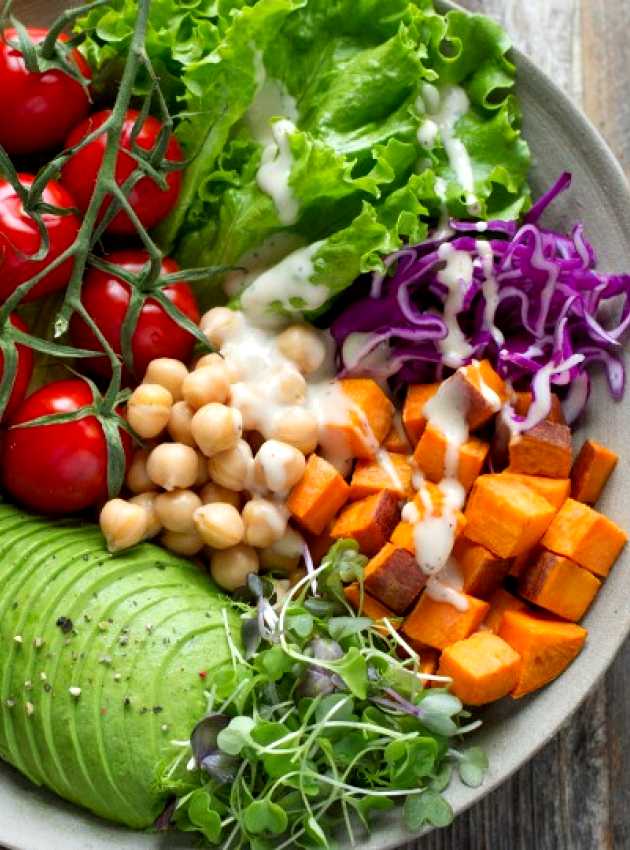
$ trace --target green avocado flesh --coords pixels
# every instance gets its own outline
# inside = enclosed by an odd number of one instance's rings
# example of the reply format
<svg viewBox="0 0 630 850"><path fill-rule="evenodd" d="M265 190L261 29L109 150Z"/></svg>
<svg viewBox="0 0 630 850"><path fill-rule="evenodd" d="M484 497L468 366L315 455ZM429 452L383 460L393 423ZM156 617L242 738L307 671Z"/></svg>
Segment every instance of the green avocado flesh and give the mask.
<svg viewBox="0 0 630 850"><path fill-rule="evenodd" d="M194 726L207 709L206 691L214 672L230 658L221 611L230 604L193 563L182 560L149 543L114 557L105 550L99 528L74 522L48 522L0 504L0 755L33 781L103 817L138 828L150 826L163 808L165 798L157 789L158 770L180 751L169 742L188 739ZM229 613L232 626L239 624L234 612Z"/></svg>

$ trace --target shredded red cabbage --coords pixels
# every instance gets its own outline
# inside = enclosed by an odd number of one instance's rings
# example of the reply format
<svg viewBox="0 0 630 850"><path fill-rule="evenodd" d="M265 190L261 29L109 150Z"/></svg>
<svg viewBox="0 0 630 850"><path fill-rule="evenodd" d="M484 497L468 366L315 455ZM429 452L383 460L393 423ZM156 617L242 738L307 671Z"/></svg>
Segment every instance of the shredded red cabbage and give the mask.
<svg viewBox="0 0 630 850"><path fill-rule="evenodd" d="M590 385L589 371L596 363L605 369L612 396L619 400L625 388L625 371L622 359L622 339L630 324L630 275L608 275L597 271L597 256L579 223L569 235L543 228L539 220L551 202L571 185L571 174L563 174L556 184L536 202L521 223L510 221L472 222L450 221L450 229L386 259L386 274L374 275L368 296L364 280L358 282L352 292L355 298L333 322L331 330L338 347L341 374L367 374L399 384L440 380L456 365L444 353L451 338L462 331L467 350L460 363L487 357L501 375L517 388L531 389L544 408L551 387L562 396L567 421L574 422L587 404ZM455 294L444 273L445 260L456 252L468 255L472 263L472 274L460 277ZM450 327L444 315L454 296L459 309Z"/></svg>

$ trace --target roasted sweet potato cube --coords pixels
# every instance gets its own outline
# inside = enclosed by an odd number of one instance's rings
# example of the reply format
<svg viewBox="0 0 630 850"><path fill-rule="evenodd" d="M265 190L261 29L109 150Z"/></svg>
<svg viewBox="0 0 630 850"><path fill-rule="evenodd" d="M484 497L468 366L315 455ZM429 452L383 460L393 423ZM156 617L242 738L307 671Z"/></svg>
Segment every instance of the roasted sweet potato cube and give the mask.
<svg viewBox="0 0 630 850"><path fill-rule="evenodd" d="M555 553L565 556L599 576L606 577L628 539L628 535L611 520L583 503L568 499L550 525L542 540L543 546Z"/></svg>
<svg viewBox="0 0 630 850"><path fill-rule="evenodd" d="M414 455L414 460L420 469L429 480L438 483L446 476L445 464L447 451L447 439L438 428L430 423L425 429L423 434L418 443ZM470 490L476 478L480 475L489 450L489 445L474 437L472 437L460 447L457 476L466 491Z"/></svg>
<svg viewBox="0 0 630 850"><path fill-rule="evenodd" d="M289 511L302 527L316 535L321 534L333 517L349 498L350 487L338 471L329 462L313 453L309 458L303 478L295 485L290 494L287 503Z"/></svg>
<svg viewBox="0 0 630 850"><path fill-rule="evenodd" d="M456 541L453 552L462 574L463 582L463 592L482 599L486 599L499 587L509 570L511 562L507 559L499 558L483 546L469 540L463 536Z"/></svg>
<svg viewBox="0 0 630 850"><path fill-rule="evenodd" d="M398 411L394 413L391 427L383 442L383 448L391 453L408 455L412 453L412 447L407 435L402 420L402 414Z"/></svg>
<svg viewBox="0 0 630 850"><path fill-rule="evenodd" d="M523 417L527 417L533 398L532 392L516 392L512 401L512 405L516 414ZM566 424L566 422L559 397L555 393L551 393L551 408L546 420L553 423Z"/></svg>
<svg viewBox="0 0 630 850"><path fill-rule="evenodd" d="M346 599L359 614L363 616L369 617L376 622L381 621L386 618L396 627L401 622L395 613L365 591L364 592L361 606L361 598L360 587L358 583L354 583L344 587L344 594Z"/></svg>
<svg viewBox="0 0 630 850"><path fill-rule="evenodd" d="M414 525L408 522L402 521L397 524L389 540L396 546L406 549L411 553L415 555ZM454 533L456 538L460 536L464 529L466 524L466 518L459 510L454 517L455 526Z"/></svg>
<svg viewBox="0 0 630 850"><path fill-rule="evenodd" d="M463 396L467 401L467 412L466 417L470 430L473 431L483 426L494 417L508 398L504 381L495 371L488 360L483 360L461 368L456 372L453 381L457 383L461 390Z"/></svg>
<svg viewBox="0 0 630 850"><path fill-rule="evenodd" d="M521 662L520 655L500 637L488 631L481 631L444 649L440 661L439 674L452 677L451 691L466 705L480 706L500 699L511 693L517 684Z"/></svg>
<svg viewBox="0 0 630 850"><path fill-rule="evenodd" d="M386 452L381 452L376 460L359 460L355 467L350 486L350 500L362 499L382 491L387 491L391 493L398 499L410 498L414 492L411 481L412 477L412 468L409 460L405 455Z"/></svg>
<svg viewBox="0 0 630 850"><path fill-rule="evenodd" d="M519 591L523 598L560 617L575 622L581 620L599 590L601 583L592 573L584 569L569 559L546 550L541 550L537 558L528 565L519 578Z"/></svg>
<svg viewBox="0 0 630 850"><path fill-rule="evenodd" d="M431 482L424 482L422 490L417 493L413 501L415 516L414 522L419 522L427 516L427 500L430 504L432 516L441 517L444 503L444 498L440 489ZM407 549L411 554L415 553L414 524L410 521L401 521L394 530L390 539L397 546ZM462 532L466 524L466 519L461 511L456 511L453 518L455 525L454 533L457 538Z"/></svg>
<svg viewBox="0 0 630 850"><path fill-rule="evenodd" d="M441 650L454 643L467 637L477 629L490 609L488 603L469 596L462 595L468 606L466 610L460 610L450 603L435 600L425 592L413 610L404 621L402 630L404 635L416 641Z"/></svg>
<svg viewBox="0 0 630 850"><path fill-rule="evenodd" d="M510 610L517 611L527 610L528 607L526 603L503 588L498 588L490 598L490 609L482 626L495 633L498 633L505 612Z"/></svg>
<svg viewBox="0 0 630 850"><path fill-rule="evenodd" d="M606 484L618 461L618 455L602 445L593 440L587 440L582 447L574 463L571 473L572 488L571 495L575 500L589 504L595 504L599 498Z"/></svg>
<svg viewBox="0 0 630 850"><path fill-rule="evenodd" d="M501 558L512 558L527 552L539 542L554 517L555 509L547 500L522 483L504 478L501 474L478 477L468 501L465 512L467 523L464 533L467 538L482 545Z"/></svg>
<svg viewBox="0 0 630 850"><path fill-rule="evenodd" d="M570 479L553 478L517 473L513 473L506 471L500 475L520 482L528 486L549 501L558 511L569 496L571 485Z"/></svg>
<svg viewBox="0 0 630 850"><path fill-rule="evenodd" d="M339 440L343 441L351 455L358 458L374 458L382 442L390 430L393 418L394 408L390 400L374 380L367 378L350 378L339 381L340 387L347 399L347 404L339 412L340 417L339 421L329 423L328 428L331 433L338 435Z"/></svg>
<svg viewBox="0 0 630 850"><path fill-rule="evenodd" d="M521 662L518 680L512 695L516 699L541 688L557 678L569 665L581 651L587 636L587 630L576 624L540 617L531 612L505 611L498 634L521 656Z"/></svg>
<svg viewBox="0 0 630 850"><path fill-rule="evenodd" d="M402 418L404 428L412 446L416 446L426 426L427 422L426 417L423 415L424 407L429 400L436 394L440 386L439 382L431 384L421 384L411 385L408 387L406 399L404 404Z"/></svg>
<svg viewBox="0 0 630 850"><path fill-rule="evenodd" d="M571 433L568 426L544 420L533 428L511 438L509 445L509 461L508 472L525 473L530 475L564 479L569 477L572 459Z"/></svg>
<svg viewBox="0 0 630 850"><path fill-rule="evenodd" d="M539 552L539 547L536 547L532 550L530 550L512 559L510 563L510 568L508 572L508 576L518 578L535 556L533 554Z"/></svg>
<svg viewBox="0 0 630 850"><path fill-rule="evenodd" d="M349 538L356 540L362 553L369 556L375 555L385 544L388 540L400 518L400 510L397 497L389 491L383 490L374 495L352 503L345 507L334 523L331 529L331 536L334 540Z"/></svg>
<svg viewBox="0 0 630 850"><path fill-rule="evenodd" d="M381 550L367 565L365 569L365 587L368 592L386 606L396 613L401 614L414 603L426 583L426 578L413 555L406 550L387 543Z"/></svg>

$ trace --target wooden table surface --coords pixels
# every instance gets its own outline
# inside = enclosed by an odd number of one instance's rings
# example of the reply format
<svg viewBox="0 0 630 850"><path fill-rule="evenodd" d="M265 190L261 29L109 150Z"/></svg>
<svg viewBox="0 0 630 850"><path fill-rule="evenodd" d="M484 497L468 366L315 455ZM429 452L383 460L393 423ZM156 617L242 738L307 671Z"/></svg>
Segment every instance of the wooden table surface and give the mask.
<svg viewBox="0 0 630 850"><path fill-rule="evenodd" d="M459 819L453 826L406 845L405 850L630 850L630 646L628 642L603 682L594 687L592 696L549 745L508 782ZM515 44L529 54L577 103L581 103L593 122L599 127L630 177L630 0L458 0L467 8L492 14L506 26Z"/></svg>

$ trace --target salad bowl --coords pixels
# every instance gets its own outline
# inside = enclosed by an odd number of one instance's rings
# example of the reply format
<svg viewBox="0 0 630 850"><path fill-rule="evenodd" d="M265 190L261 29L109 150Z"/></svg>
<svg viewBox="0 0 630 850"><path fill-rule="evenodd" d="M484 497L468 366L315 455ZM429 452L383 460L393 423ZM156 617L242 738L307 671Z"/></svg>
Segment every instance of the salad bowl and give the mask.
<svg viewBox="0 0 630 850"><path fill-rule="evenodd" d="M598 247L603 270L626 268L630 257L630 191L622 170L598 133L557 87L526 57L514 50L514 57L518 70L518 89L524 115L524 134L534 153L531 180L534 195L546 190L564 170L573 174L573 189L556 202L546 222L564 229L577 220L583 221L590 238ZM476 741L488 754L491 768L482 787L474 789L454 782L447 795L457 815L480 800L531 758L557 731L598 683L630 631L630 607L625 603L630 593L630 554L626 553L602 590L598 601L584 621L590 635L587 647L562 678L538 694L520 701L504 701L482 712L483 727L476 733ZM15 850L48 850L52 843L56 850L153 850L191 847L189 837L172 832L165 836L133 832L100 820L31 785L6 764L0 762L0 844ZM623 509L625 483L630 473L630 454L623 434L630 402L611 403L603 376L594 382L592 404L582 426L589 435L621 453L620 465L602 503L602 510L616 521L627 524ZM379 822L371 836L360 844L366 850L388 850L411 838L394 814ZM45 24L66 4L49 0L18 0L16 10L27 23ZM448 1L436 4L444 9L454 8Z"/></svg>

